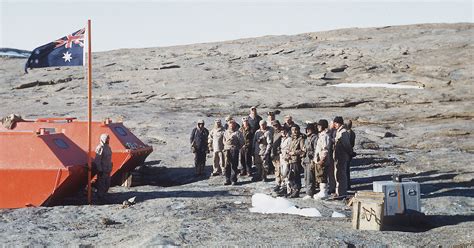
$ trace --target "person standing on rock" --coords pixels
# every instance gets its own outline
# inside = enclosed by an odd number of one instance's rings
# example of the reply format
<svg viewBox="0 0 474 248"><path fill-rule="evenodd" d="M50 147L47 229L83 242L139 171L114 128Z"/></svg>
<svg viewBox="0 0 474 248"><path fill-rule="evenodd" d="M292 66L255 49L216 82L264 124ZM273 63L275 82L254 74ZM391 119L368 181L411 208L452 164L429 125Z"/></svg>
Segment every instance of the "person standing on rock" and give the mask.
<svg viewBox="0 0 474 248"><path fill-rule="evenodd" d="M355 144L356 135L355 133L352 129L352 120L348 120L346 124L345 125L350 137L350 143L353 151ZM346 172L347 178L347 186L348 190L351 190L351 183L350 170L352 158L356 156L356 154L357 153L353 152L350 157L348 162L347 163L347 168Z"/></svg>
<svg viewBox="0 0 474 248"><path fill-rule="evenodd" d="M290 155L289 162L289 184L291 191L290 198L295 198L299 197L301 186L301 180L300 171L302 160L305 155L305 149L304 140L300 131L299 126L293 126L291 129L291 141L288 154Z"/></svg>
<svg viewBox="0 0 474 248"><path fill-rule="evenodd" d="M253 139L254 154L255 164L257 168L258 173L254 179L254 181L266 181L268 169L268 165L270 161L271 150L272 144L272 139L271 134L267 126L267 122L264 120L259 121L260 129L255 132L254 141Z"/></svg>
<svg viewBox="0 0 474 248"><path fill-rule="evenodd" d="M282 128L281 133L282 134L280 148L280 169L282 181L280 185L280 189L277 193L279 194L277 195L283 196L288 194L292 191L290 190L288 177L289 171L289 165L290 157L289 152L291 141L291 135L289 130L284 128Z"/></svg>
<svg viewBox="0 0 474 248"><path fill-rule="evenodd" d="M316 145L315 152L314 161L316 165L316 179L319 184L320 191L312 197L315 199L325 199L328 197L329 187L328 183L329 177L329 172L333 167L332 146L333 148L332 138L328 132L328 121L324 119L320 119L318 123L318 129L319 133L318 138Z"/></svg>
<svg viewBox="0 0 474 248"><path fill-rule="evenodd" d="M352 155L353 151L350 142L350 135L344 127L344 122L342 117L338 116L333 120L336 131L334 142L334 162L336 181L336 197L343 197L347 195L347 163Z"/></svg>
<svg viewBox="0 0 474 248"><path fill-rule="evenodd" d="M222 174L225 168L223 150L224 146L223 139L224 133L225 131L223 127L220 119L216 119L215 121L214 128L210 131L209 136L208 142L209 148L213 155L213 169L212 176L216 176Z"/></svg>
<svg viewBox="0 0 474 248"><path fill-rule="evenodd" d="M240 149L243 147L244 142L244 138L242 134L238 129L235 121L229 121L229 128L225 131L224 136L224 146L225 168L225 173L226 181L224 185L236 185L237 181L239 154Z"/></svg>
<svg viewBox="0 0 474 248"><path fill-rule="evenodd" d="M279 121L277 120L273 120L271 124L272 124L274 130L272 147L271 152L271 159L275 169L275 178L276 186L274 187L274 191L276 192L280 191L281 187L283 183L283 178L281 172L280 160L281 148L281 143L283 132L283 128Z"/></svg>
<svg viewBox="0 0 474 248"><path fill-rule="evenodd" d="M208 138L209 132L204 126L204 120L199 120L196 127L192 130L190 137L191 149L195 156L194 162L195 166L196 174L198 176L202 175L204 171L206 160L206 155L209 151L208 146Z"/></svg>
<svg viewBox="0 0 474 248"><path fill-rule="evenodd" d="M103 201L105 196L109 189L111 180L112 162L112 153L111 149L109 145L109 134L101 134L99 144L96 148L95 153L96 155L94 161L95 166L97 170L97 179L96 183L97 187L97 194L99 201Z"/></svg>
<svg viewBox="0 0 474 248"><path fill-rule="evenodd" d="M254 133L251 132L251 129L248 121L248 117L243 117L242 120L242 125L240 129L241 134L242 133L244 141L243 145L240 151L240 158L242 169L240 175L243 176L251 176L252 172L252 160L253 148L252 144Z"/></svg>
<svg viewBox="0 0 474 248"><path fill-rule="evenodd" d="M306 155L304 158L304 173L306 189L306 196L302 199L308 199L312 198L315 193L317 185L316 178L316 170L314 160L315 149L318 138L316 126L312 123L308 123L306 127L306 132L305 147Z"/></svg>

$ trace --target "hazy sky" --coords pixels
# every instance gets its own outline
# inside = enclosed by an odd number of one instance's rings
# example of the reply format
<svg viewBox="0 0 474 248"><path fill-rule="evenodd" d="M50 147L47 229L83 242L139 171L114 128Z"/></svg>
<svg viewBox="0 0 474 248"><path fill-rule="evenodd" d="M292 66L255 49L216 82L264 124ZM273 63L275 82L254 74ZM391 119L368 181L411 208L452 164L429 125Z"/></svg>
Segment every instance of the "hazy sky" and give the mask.
<svg viewBox="0 0 474 248"><path fill-rule="evenodd" d="M100 51L127 48L166 46L226 40L267 35L293 34L351 27L365 27L422 23L438 23L473 22L473 4L471 0L447 1L386 1L271 1L267 0L239 1L225 0L219 1L66 1L0 0L0 47L9 47L30 50L84 27L88 18L92 20L92 42L93 51Z"/></svg>

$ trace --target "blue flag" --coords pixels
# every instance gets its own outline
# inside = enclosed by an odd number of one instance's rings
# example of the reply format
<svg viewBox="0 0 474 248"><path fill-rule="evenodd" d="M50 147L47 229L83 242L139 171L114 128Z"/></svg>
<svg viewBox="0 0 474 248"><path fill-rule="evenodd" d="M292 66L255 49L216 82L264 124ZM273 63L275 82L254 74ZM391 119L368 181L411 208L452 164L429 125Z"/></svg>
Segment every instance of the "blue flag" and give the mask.
<svg viewBox="0 0 474 248"><path fill-rule="evenodd" d="M78 31L54 41L39 47L33 50L25 65L25 72L27 73L28 68L56 67L63 66L82 66L84 63L84 38L85 28Z"/></svg>

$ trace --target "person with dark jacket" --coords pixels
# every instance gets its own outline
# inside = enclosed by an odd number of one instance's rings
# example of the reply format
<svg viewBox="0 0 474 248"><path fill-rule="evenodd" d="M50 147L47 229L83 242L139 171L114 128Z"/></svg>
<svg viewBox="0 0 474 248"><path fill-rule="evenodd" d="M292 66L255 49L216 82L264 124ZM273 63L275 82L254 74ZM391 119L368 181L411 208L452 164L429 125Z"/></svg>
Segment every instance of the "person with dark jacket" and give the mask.
<svg viewBox="0 0 474 248"><path fill-rule="evenodd" d="M317 187L316 174L316 167L314 162L315 150L316 145L318 138L317 131L316 127L314 123L308 123L306 127L306 134L305 145L306 155L303 162L304 168L304 173L306 189L306 196L302 199L311 199L315 193Z"/></svg>
<svg viewBox="0 0 474 248"><path fill-rule="evenodd" d="M352 147L350 143L350 135L344 127L344 122L342 117L336 116L333 121L336 131L334 141L334 145L333 154L335 171L336 183L336 197L345 197L347 194L347 163L352 155L353 153Z"/></svg>
<svg viewBox="0 0 474 248"><path fill-rule="evenodd" d="M192 151L195 155L194 163L196 171L196 175L201 176L204 171L206 160L206 155L209 151L208 144L208 138L209 132L204 126L204 120L199 120L196 127L191 131L190 139L191 147Z"/></svg>
<svg viewBox="0 0 474 248"><path fill-rule="evenodd" d="M355 141L356 137L355 133L352 129L352 120L348 120L346 124L345 125L350 137L350 143L352 148L354 148L355 144ZM350 170L351 162L353 157L357 155L355 154L357 153L353 152L349 159L348 163L347 164L347 172L346 170L347 178L347 185L349 191L351 189Z"/></svg>

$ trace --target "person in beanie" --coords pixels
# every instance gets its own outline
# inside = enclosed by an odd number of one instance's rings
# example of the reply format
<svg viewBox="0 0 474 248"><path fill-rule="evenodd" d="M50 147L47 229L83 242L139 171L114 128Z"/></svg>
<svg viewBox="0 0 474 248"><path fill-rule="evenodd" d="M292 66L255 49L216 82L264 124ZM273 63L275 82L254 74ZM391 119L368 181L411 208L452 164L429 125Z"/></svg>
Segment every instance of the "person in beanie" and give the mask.
<svg viewBox="0 0 474 248"><path fill-rule="evenodd" d="M94 163L97 170L97 180L96 182L97 194L99 201L103 200L110 187L112 166L112 153L111 149L109 145L109 134L101 134L100 138L100 142L95 151L96 157L95 155Z"/></svg>
<svg viewBox="0 0 474 248"><path fill-rule="evenodd" d="M353 152L352 147L350 143L350 135L344 127L344 122L342 117L336 116L333 121L336 132L334 142L334 149L333 154L335 171L336 183L336 188L335 197L343 197L347 195L347 164Z"/></svg>
<svg viewBox="0 0 474 248"><path fill-rule="evenodd" d="M333 145L332 138L328 132L328 120L321 119L318 123L318 129L319 133L315 151L314 161L316 165L316 179L319 184L320 191L312 197L315 199L325 199L328 197L328 193L329 189L328 180L334 180L334 178L331 179L329 174L330 170L334 168L333 162L332 151ZM333 178L333 173L330 174Z"/></svg>
<svg viewBox="0 0 474 248"><path fill-rule="evenodd" d="M196 171L196 175L200 177L204 171L206 160L206 155L209 151L208 146L208 138L209 132L204 126L204 120L199 120L196 127L192 130L190 137L191 149L195 156L194 163Z"/></svg>

